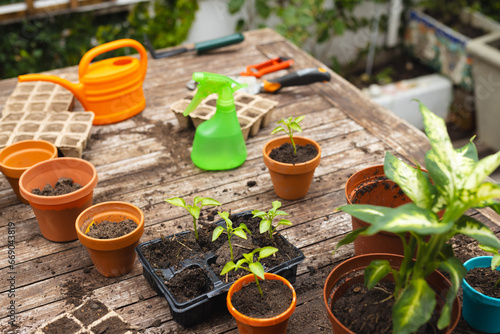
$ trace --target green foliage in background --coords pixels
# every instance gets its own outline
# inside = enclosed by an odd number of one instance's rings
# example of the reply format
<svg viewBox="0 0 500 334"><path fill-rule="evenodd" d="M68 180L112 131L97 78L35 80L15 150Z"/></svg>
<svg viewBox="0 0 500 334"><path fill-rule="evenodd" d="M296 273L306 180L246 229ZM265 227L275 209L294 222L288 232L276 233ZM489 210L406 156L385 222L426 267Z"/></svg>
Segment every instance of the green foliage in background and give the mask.
<svg viewBox="0 0 500 334"><path fill-rule="evenodd" d="M190 0L155 0L135 5L132 11L103 15L94 15L90 13L74 13L52 16L44 15L28 20L1 27L3 32L0 37L0 78L7 78L29 73L35 73L68 66L77 65L84 54L95 46L121 38L132 38L142 43L144 34L148 35L155 48L160 48L177 45L186 39L198 7L198 2ZM107 53L98 59L130 53L137 53L132 49L126 48Z"/></svg>

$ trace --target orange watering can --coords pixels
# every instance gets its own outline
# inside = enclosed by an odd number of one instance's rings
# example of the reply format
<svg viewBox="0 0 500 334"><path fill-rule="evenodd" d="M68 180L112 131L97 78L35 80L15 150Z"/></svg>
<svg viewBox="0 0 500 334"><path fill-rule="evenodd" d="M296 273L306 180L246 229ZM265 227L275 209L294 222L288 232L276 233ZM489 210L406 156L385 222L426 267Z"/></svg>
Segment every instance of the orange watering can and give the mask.
<svg viewBox="0 0 500 334"><path fill-rule="evenodd" d="M53 75L31 74L18 76L19 82L32 81L46 81L58 84L71 91L81 103L85 110L92 111L95 115L93 125L114 123L127 119L141 112L145 106L145 100L142 87L147 68L147 53L141 43L131 39L122 39L100 45L88 51L81 60L79 66L79 83L75 84L69 81ZM117 57L103 60L90 64L93 59L99 55L122 47L133 47L140 53L140 60L136 58L127 56Z"/></svg>

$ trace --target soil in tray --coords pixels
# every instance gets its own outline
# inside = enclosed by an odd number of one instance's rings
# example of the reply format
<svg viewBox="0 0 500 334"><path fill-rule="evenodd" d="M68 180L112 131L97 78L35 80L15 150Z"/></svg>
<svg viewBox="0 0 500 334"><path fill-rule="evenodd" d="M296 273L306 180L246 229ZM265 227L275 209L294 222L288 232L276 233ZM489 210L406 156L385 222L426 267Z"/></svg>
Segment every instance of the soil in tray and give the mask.
<svg viewBox="0 0 500 334"><path fill-rule="evenodd" d="M111 239L120 237L132 232L137 228L137 224L131 219L127 219L119 222L113 222L105 220L98 224L93 224L90 228L86 235L93 238L100 239Z"/></svg>
<svg viewBox="0 0 500 334"><path fill-rule="evenodd" d="M75 191L83 187L79 183L74 183L72 178L59 178L54 187L48 184L41 190L39 188L35 188L31 190L32 194L43 196L57 196L67 194Z"/></svg>
<svg viewBox="0 0 500 334"><path fill-rule="evenodd" d="M293 152L293 147L291 143L285 143L280 146L270 151L269 157L274 160L280 162L293 164L306 162L311 160L318 155L318 151L315 146L311 144L303 145L296 145L296 156Z"/></svg>
<svg viewBox="0 0 500 334"><path fill-rule="evenodd" d="M81 329L81 326L76 322L74 320L65 316L47 325L42 328L43 333L48 334L61 334L74 333Z"/></svg>
<svg viewBox="0 0 500 334"><path fill-rule="evenodd" d="M496 270L492 270L489 266L488 268L474 268L468 271L466 278L467 283L473 288L477 291L485 295L495 298L500 298L500 286L495 287L495 283L500 279L500 272Z"/></svg>
<svg viewBox="0 0 500 334"><path fill-rule="evenodd" d="M241 313L250 317L257 318L268 318L276 316L284 312L290 307L293 297L293 295L291 291L283 282L275 280L265 280L259 282L264 296L261 296L258 290L257 285L253 282L242 287L242 289L234 293L231 300L234 307Z"/></svg>
<svg viewBox="0 0 500 334"><path fill-rule="evenodd" d="M343 296L336 300L332 308L332 312L341 323L352 331L358 334L369 334L376 333L381 334L388 333L392 333L392 307L395 299L391 297L394 286L394 282L383 281L373 288L369 290L361 283L355 284L349 288ZM438 313L434 312L429 322L421 327L417 332L422 334L431 333L441 333L437 328Z"/></svg>
<svg viewBox="0 0 500 334"><path fill-rule="evenodd" d="M202 295L213 289L213 286L210 280L202 268L195 266L189 267L177 273L169 280L164 282L165 284L174 297L178 302L183 303Z"/></svg>
<svg viewBox="0 0 500 334"><path fill-rule="evenodd" d="M106 306L99 301L95 300L88 300L83 306L76 310L72 312L72 315L84 324L84 326L88 326L97 320L105 316L109 312Z"/></svg>

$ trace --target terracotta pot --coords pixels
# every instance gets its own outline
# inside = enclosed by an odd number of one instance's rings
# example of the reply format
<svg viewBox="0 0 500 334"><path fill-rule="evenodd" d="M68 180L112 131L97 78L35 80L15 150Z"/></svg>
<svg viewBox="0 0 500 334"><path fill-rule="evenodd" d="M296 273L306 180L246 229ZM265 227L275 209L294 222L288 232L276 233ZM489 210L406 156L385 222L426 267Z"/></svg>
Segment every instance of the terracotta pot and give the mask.
<svg viewBox="0 0 500 334"><path fill-rule="evenodd" d="M57 147L48 141L38 140L24 140L5 147L0 151L0 170L6 177L18 199L24 203L28 204L28 201L21 196L19 192L19 179L24 172L30 167L39 162L55 158L57 157Z"/></svg>
<svg viewBox="0 0 500 334"><path fill-rule="evenodd" d="M228 292L226 300L228 310L235 319L237 323L238 329L240 334L277 334L286 333L289 318L295 310L297 300L296 293L292 285L284 278L278 275L269 273L265 273L265 279L274 280L280 280L289 287L293 294L292 302L289 308L284 312L272 318L254 318L244 315L234 308L231 302L232 295L236 292L240 290L243 286L255 281L253 273L240 278L232 284Z"/></svg>
<svg viewBox="0 0 500 334"><path fill-rule="evenodd" d="M98 181L97 173L95 167L90 163L82 159L76 158L57 158L38 163L26 170L22 175L19 182L20 189L20 193L24 198L28 200L36 216L42 235L49 240L57 242L64 242L76 240L77 236L74 225L77 217L82 211L92 205L93 191ZM36 195L31 193L32 189L39 188L44 188L48 183L55 187L55 183L62 177L70 178L76 183L80 184L82 188L70 193L58 196L44 196Z"/></svg>
<svg viewBox="0 0 500 334"><path fill-rule="evenodd" d="M348 204L366 204L383 206L388 207L397 207L403 204L412 202L402 191L396 183L386 178L383 165L376 165L359 171L353 174L348 180L345 187L345 191L346 199ZM400 238L396 234L385 232L380 232L372 236L359 236L354 242L355 255L375 253L379 253L404 254L403 245ZM353 230L370 225L358 218L352 217L352 226Z"/></svg>
<svg viewBox="0 0 500 334"><path fill-rule="evenodd" d="M280 197L287 200L297 200L307 195L316 167L319 165L321 157L321 149L318 143L308 138L298 136L294 136L294 142L299 145L313 144L318 151L318 155L313 159L307 162L294 164L282 163L269 158L269 154L273 149L278 147L287 142L290 143L289 137L281 137L268 141L263 148L264 163L268 167L274 188L276 194Z"/></svg>
<svg viewBox="0 0 500 334"><path fill-rule="evenodd" d="M343 262L333 269L329 275L324 285L323 296L329 319L332 325L333 333L337 334L344 333L355 334L341 323L333 314L331 310L333 303L345 293L349 287L356 283L364 283L364 277L361 272L357 277L354 273L363 270L374 260L388 260L391 264L391 268L399 269L403 256L395 254L374 253L363 255L353 257ZM451 287L451 283L438 271L434 271L426 280L430 286L444 300L447 290ZM443 330L442 333L451 334L460 320L460 313L461 309L458 297L456 297L454 302L453 307L450 325ZM444 303L437 297L438 307Z"/></svg>
<svg viewBox="0 0 500 334"><path fill-rule="evenodd" d="M77 218L74 226L80 241L86 248L98 272L104 276L109 277L116 277L124 275L130 272L133 268L136 257L135 249L144 231L144 215L141 209L131 204L123 202L105 202L91 206L83 211ZM128 219L132 219L138 226L135 230L119 238L107 239L98 239L87 236L84 232L93 220L95 224L99 224L103 221L119 222Z"/></svg>

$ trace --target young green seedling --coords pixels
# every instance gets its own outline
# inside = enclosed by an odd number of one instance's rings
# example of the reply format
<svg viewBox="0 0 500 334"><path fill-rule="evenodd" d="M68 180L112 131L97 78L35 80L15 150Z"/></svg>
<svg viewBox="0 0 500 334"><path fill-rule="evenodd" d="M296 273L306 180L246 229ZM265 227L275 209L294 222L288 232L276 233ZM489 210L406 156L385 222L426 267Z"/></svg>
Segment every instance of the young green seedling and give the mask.
<svg viewBox="0 0 500 334"><path fill-rule="evenodd" d="M480 248L489 253L493 254L493 256L491 262L491 270L496 270L500 265L500 255L497 249L483 245L479 245ZM494 286L495 287L499 287L500 285L500 279L498 279Z"/></svg>
<svg viewBox="0 0 500 334"><path fill-rule="evenodd" d="M245 231L251 234L250 230L247 227L243 222L237 228L233 228L232 222L229 218L229 212L218 212L219 216L225 220L226 224L226 228L219 226L215 228L213 232L212 241L217 240L220 235L224 232L226 232L228 239L228 243L230 250L230 258L231 262L234 261L232 244L231 241L233 234L243 239L247 239Z"/></svg>
<svg viewBox="0 0 500 334"><path fill-rule="evenodd" d="M275 232L278 226L283 225L293 225L290 221L286 219L281 219L275 227L272 223L275 217L280 216L288 215L285 211L278 210L281 206L281 201L272 201L272 208L266 213L265 211L253 210L252 213L254 218L256 217L261 218L259 229L261 234L269 231L270 239L273 239L273 235Z"/></svg>
<svg viewBox="0 0 500 334"><path fill-rule="evenodd" d="M278 251L278 249L273 247L267 246L268 247L258 248L254 250L250 253L243 254L243 258L239 260L236 264L232 261L228 262L224 267L220 275L223 275L232 270L236 271L241 268L250 272L254 275L254 278L258 289L261 296L264 296L259 283L259 278L263 280L265 279L264 274L264 269L262 265L259 261L264 258L268 257L272 255ZM260 253L256 261L254 261L254 256L256 253ZM247 264L248 267L244 267L243 264Z"/></svg>
<svg viewBox="0 0 500 334"><path fill-rule="evenodd" d="M286 133L290 138L294 151L294 155L296 155L296 147L295 143L293 139L293 135L294 131L301 132L302 130L298 123L299 123L306 117L304 116L299 116L294 119L292 118L294 117L288 117L286 121L283 119L277 122L278 124L282 123L284 125L281 125L275 128L270 134L274 134L282 131Z"/></svg>
<svg viewBox="0 0 500 334"><path fill-rule="evenodd" d="M184 199L177 197L170 198L165 200L167 202L175 206L182 207L186 209L193 218L193 222L195 237L198 241L197 222L198 218L199 220L200 212L202 207L208 205L212 205L217 206L222 204L215 199L209 198L205 198L196 196L193 201L193 205L187 205Z"/></svg>

